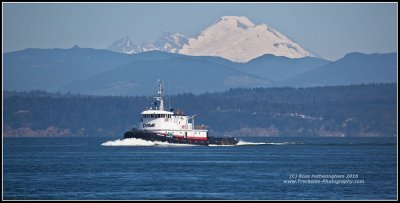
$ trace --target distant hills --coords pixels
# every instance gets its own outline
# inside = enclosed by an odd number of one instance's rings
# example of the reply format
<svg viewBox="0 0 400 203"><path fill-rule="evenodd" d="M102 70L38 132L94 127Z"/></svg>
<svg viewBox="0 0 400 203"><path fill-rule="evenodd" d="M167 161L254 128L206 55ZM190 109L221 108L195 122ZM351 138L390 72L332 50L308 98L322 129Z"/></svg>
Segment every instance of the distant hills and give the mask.
<svg viewBox="0 0 400 203"><path fill-rule="evenodd" d="M265 78L269 78L274 81L280 81L317 68L330 63L330 61L324 59L313 57L293 58L289 58L281 56L276 56L268 54L261 57L259 57L248 62L243 64L239 63L234 66L240 70L260 76Z"/></svg>
<svg viewBox="0 0 400 203"><path fill-rule="evenodd" d="M101 73L87 79L78 81L72 82L60 88L61 91L66 91L77 92L85 94L110 95L143 95L154 94L156 87L156 83L157 79L163 79L168 89L171 84L172 93L192 92L196 93L221 91L237 87L247 87L266 86L270 84L270 81L254 75L223 65L210 62L206 60L196 58L170 54L168 58L161 58L167 53L159 52L154 53L160 55L160 59L148 60L139 60L115 67L114 69ZM170 92L167 88L165 92Z"/></svg>
<svg viewBox="0 0 400 203"><path fill-rule="evenodd" d="M397 53L381 54L376 54L350 53L338 60L324 65L315 69L305 72L287 79L280 82L282 85L293 86L323 86L342 85L387 82L397 82Z"/></svg>
<svg viewBox="0 0 400 203"><path fill-rule="evenodd" d="M70 49L27 49L20 51L12 52L3 54L3 84L5 90L16 90L21 91L33 89L37 89L51 91L56 91L65 84L76 80L83 79L113 68L118 65L125 64L132 60L132 55L122 54L104 50L99 50L87 48L80 48L76 46Z"/></svg>
<svg viewBox="0 0 400 203"><path fill-rule="evenodd" d="M156 79L164 80L167 88L170 81L172 94L187 92L200 93L225 90L237 87L263 87L282 86L303 87L310 86L343 85L386 82L397 82L397 53L375 54L351 53L336 61L329 61L315 57L291 58L267 54L245 63L236 63L219 57L207 56L191 56L159 51L152 51L135 54L126 54L103 50L87 48L80 48L76 46L70 49L28 49L3 54L3 90L27 91L37 89L54 92L60 91L65 92L99 95L154 95Z"/></svg>

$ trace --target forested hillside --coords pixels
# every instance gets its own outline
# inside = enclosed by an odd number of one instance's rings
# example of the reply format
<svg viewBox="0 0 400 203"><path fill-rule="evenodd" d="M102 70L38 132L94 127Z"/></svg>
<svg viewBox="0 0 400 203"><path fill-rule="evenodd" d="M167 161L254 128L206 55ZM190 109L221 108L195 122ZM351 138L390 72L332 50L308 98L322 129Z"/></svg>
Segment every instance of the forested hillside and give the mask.
<svg viewBox="0 0 400 203"><path fill-rule="evenodd" d="M245 88L232 89L225 92L207 93L198 95L190 94L175 95L170 98L173 108L183 110L188 115L198 114L195 121L196 125L201 124L207 125L211 135L240 136L397 136L397 83L377 84L304 88ZM140 112L154 104L152 97L137 96L133 97L121 96L93 96L62 94L53 94L39 91L23 92L8 92L3 92L4 96L3 101L3 135L8 136L109 136L122 137L124 131L138 125ZM167 107L169 99L165 98Z"/></svg>

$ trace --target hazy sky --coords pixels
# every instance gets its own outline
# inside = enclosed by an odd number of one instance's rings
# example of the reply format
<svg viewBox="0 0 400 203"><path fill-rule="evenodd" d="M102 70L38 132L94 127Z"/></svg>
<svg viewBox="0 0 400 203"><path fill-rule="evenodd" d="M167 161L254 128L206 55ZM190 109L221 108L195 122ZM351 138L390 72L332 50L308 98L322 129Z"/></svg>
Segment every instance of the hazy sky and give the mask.
<svg viewBox="0 0 400 203"><path fill-rule="evenodd" d="M346 53L353 52L373 53L378 52L384 53L397 51L397 4L393 3L352 3L329 3L216 3L145 3L140 4L136 3L98 3L94 4L90 3L3 3L3 52L7 52L31 48L69 48L77 45L81 47L100 48L105 48L123 36L127 36L136 43L155 41L165 30L174 33L178 32L190 37L195 36L222 16L230 15L245 16L256 24L266 23L299 44L303 47L324 58L334 60L343 57Z"/></svg>

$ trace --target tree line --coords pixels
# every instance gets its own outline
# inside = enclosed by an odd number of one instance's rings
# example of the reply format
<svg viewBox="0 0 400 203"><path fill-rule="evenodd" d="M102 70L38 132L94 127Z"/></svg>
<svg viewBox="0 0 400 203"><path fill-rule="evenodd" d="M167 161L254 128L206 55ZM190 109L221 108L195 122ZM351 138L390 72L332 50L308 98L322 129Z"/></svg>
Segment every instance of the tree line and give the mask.
<svg viewBox="0 0 400 203"><path fill-rule="evenodd" d="M195 121L196 125L205 124L210 131L210 135L241 136L397 136L397 83L381 83L344 86L301 88L282 87L278 88L237 88L222 92L205 93L197 95L190 93L175 95L165 99L166 107L170 106L176 110L181 109L188 115L198 114ZM3 135L8 136L112 136L121 137L125 131L137 126L140 121L140 112L147 107L154 106L154 98L150 96L95 96L54 93L39 91L21 92L3 91Z"/></svg>

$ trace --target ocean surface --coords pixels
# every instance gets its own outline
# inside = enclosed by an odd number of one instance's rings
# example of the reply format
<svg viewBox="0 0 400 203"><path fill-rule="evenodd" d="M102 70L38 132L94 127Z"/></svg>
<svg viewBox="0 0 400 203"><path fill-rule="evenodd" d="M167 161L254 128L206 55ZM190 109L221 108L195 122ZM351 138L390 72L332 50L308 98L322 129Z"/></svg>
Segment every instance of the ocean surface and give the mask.
<svg viewBox="0 0 400 203"><path fill-rule="evenodd" d="M338 199L342 200L397 199L397 138L243 138L239 146L198 146L155 143L135 139L125 140L100 137L98 138L3 138L3 199L42 200L87 200L140 200L161 199L172 200L176 199L187 200L207 199L224 200L325 200Z"/></svg>

